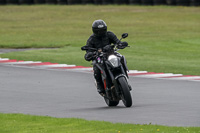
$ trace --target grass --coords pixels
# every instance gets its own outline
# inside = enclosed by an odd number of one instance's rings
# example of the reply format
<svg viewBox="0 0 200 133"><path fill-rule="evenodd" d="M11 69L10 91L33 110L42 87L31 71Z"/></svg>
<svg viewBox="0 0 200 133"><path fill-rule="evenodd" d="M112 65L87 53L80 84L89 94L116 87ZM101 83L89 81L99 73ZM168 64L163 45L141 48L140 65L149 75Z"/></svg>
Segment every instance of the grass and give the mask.
<svg viewBox="0 0 200 133"><path fill-rule="evenodd" d="M81 46L85 45L88 38L92 33L91 29L91 25L94 20L100 18L106 21L109 30L114 32L119 38L122 33L125 32L129 33L129 37L126 40L131 47L119 52L121 52L127 58L129 69L144 70L156 72L165 72L180 73L188 75L200 75L200 23L200 8L196 7L185 7L155 6L132 6L124 5L120 6L114 5L99 6L89 5L74 5L70 6L48 5L32 6L0 6L0 48L28 48L33 47L37 48L44 47L60 47L60 49L48 50L40 50L9 53L0 55L0 57L7 57L12 59L27 60L37 60L61 63L81 65L86 66L90 66L90 63L83 60L84 53L80 49Z"/></svg>
<svg viewBox="0 0 200 133"><path fill-rule="evenodd" d="M19 133L33 133L37 132L52 133L56 133L54 132L61 133L199 133L200 131L200 127L171 127L155 125L150 125L152 124L146 125L125 124L119 123L115 123L99 121L88 121L83 119L69 118L56 118L45 116L35 116L31 115L15 114L4 114L0 113L0 132L3 133L14 133L12 132Z"/></svg>

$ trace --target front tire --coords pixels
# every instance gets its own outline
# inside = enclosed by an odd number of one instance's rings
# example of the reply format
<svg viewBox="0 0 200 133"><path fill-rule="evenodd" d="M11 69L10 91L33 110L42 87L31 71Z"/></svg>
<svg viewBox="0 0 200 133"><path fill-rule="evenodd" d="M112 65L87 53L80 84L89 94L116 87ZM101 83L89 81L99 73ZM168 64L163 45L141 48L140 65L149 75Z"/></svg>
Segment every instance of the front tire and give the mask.
<svg viewBox="0 0 200 133"><path fill-rule="evenodd" d="M104 99L106 103L109 107L116 106L119 104L119 100L117 101L112 101L106 98L104 98Z"/></svg>
<svg viewBox="0 0 200 133"><path fill-rule="evenodd" d="M129 87L127 82L125 78L126 77L119 77L118 82L119 80L119 84L122 94L122 100L125 106L127 107L131 107L132 105L132 99Z"/></svg>

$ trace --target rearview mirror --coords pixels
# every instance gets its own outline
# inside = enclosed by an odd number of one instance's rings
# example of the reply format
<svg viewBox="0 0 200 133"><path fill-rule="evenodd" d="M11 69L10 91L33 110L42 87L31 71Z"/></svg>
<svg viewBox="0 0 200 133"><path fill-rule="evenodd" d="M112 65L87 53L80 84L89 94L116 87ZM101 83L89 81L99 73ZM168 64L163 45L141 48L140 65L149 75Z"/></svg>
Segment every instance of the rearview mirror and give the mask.
<svg viewBox="0 0 200 133"><path fill-rule="evenodd" d="M80 50L88 50L88 46L84 46L80 48L82 49Z"/></svg>
<svg viewBox="0 0 200 133"><path fill-rule="evenodd" d="M124 38L128 37L128 33L123 33L122 36L122 38Z"/></svg>

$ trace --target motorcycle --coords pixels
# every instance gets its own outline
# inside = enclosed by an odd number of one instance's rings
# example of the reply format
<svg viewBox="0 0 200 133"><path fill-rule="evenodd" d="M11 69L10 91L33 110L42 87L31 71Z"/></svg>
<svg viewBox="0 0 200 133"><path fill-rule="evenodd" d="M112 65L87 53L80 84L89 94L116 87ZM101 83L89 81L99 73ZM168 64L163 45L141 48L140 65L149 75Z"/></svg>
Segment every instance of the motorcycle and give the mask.
<svg viewBox="0 0 200 133"><path fill-rule="evenodd" d="M104 51L101 49L90 48L86 46L81 47L82 50L88 50L93 51L94 59L92 65L96 65L101 72L102 80L104 84L105 94L102 94L107 105L110 106L116 106L118 105L120 100L122 100L124 105L127 107L131 107L132 105L132 99L130 91L132 90L131 86L128 82L128 76L127 72L128 70L124 56L123 56L117 52L120 49L118 48L123 49L127 47L129 47L127 43L125 44L115 44L110 47L113 48L109 51ZM127 37L128 37L128 33L123 33L122 36L121 40Z"/></svg>

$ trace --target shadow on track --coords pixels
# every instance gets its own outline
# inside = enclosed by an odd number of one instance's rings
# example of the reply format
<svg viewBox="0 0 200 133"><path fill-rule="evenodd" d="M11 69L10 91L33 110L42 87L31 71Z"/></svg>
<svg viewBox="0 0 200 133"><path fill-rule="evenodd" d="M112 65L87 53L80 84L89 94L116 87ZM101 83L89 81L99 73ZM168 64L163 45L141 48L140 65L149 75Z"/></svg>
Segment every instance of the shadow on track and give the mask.
<svg viewBox="0 0 200 133"><path fill-rule="evenodd" d="M79 111L81 112L86 111L94 111L107 110L116 110L129 109L133 108L134 107L128 108L127 108L123 106L109 107L105 107L107 106L103 107L98 107L84 108L70 109L70 111L80 112Z"/></svg>

